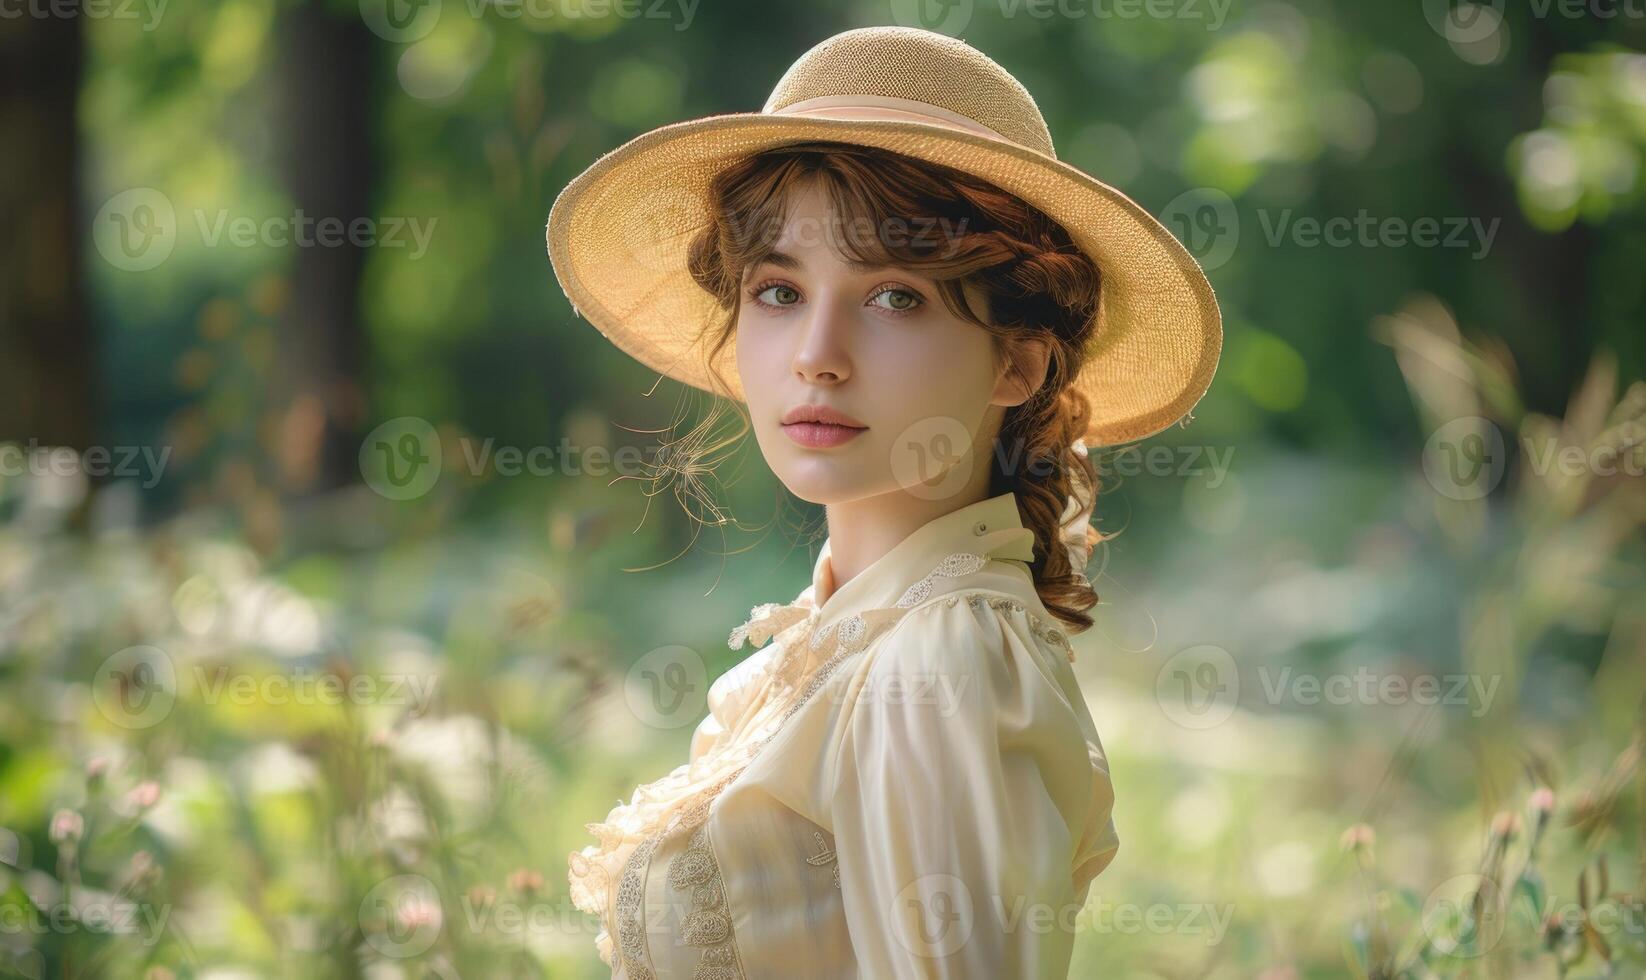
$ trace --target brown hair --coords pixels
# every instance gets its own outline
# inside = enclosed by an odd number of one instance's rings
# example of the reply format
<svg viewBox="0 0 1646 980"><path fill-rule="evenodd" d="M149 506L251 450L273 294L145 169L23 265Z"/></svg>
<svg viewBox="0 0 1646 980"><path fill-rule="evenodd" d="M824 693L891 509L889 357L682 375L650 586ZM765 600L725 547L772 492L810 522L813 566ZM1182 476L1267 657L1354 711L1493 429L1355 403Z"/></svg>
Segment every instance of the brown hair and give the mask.
<svg viewBox="0 0 1646 980"><path fill-rule="evenodd" d="M1084 492L1097 493L1094 463L1070 447L1084 433L1090 409L1085 395L1070 386L1080 370L1100 292L1100 271L1055 221L1014 195L968 173L883 150L842 143L812 141L758 153L720 172L711 189L712 223L695 237L689 252L690 275L729 313L703 345L713 375L729 395L724 379L712 365L734 335L743 272L772 251L783 228L787 204L795 187L816 179L827 190L839 226L873 234L845 233L838 245L849 259L917 270L937 283L945 305L956 315L991 333L999 356L1030 340L1045 341L1050 351L1046 380L1026 402L1006 410L991 458L990 496L1015 491L1025 526L1034 531L1036 557L1029 568L1046 609L1077 633L1094 622L1086 613L1099 599L1079 569L1072 568L1063 541L1062 515L1077 478ZM987 317L974 313L964 295L970 285L987 297ZM1105 538L1088 524L1085 543L1093 547ZM689 442L703 455L716 449Z"/></svg>

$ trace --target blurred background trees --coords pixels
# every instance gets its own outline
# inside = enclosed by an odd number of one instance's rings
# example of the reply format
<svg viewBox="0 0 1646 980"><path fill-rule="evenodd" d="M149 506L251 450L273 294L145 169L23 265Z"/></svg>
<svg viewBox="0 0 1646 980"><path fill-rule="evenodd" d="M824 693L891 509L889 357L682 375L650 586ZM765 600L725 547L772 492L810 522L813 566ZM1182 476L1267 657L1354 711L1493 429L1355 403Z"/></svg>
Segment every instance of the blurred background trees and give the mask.
<svg viewBox="0 0 1646 980"><path fill-rule="evenodd" d="M80 435L177 444L180 464L206 483L266 452L282 462L272 484L295 492L340 484L366 418L410 409L515 443L529 442L587 403L641 417L650 379L603 349L554 287L539 241L552 194L595 156L646 128L690 115L756 109L780 72L812 42L849 25L907 19L915 4L786 9L750 4L643 3L634 18L573 3L173 2L116 5L122 16L12 19L8 118L17 132L9 241L34 243L9 269L7 341L36 366L29 378L65 372L46 417ZM1200 413L1226 434L1258 432L1292 446L1370 452L1413 424L1391 364L1377 354L1364 325L1424 290L1516 352L1532 405L1556 412L1600 346L1616 353L1624 376L1639 377L1646 355L1640 324L1641 152L1646 143L1641 18L1608 3L1575 16L1561 4L1429 5L1414 11L1336 3L1180 3L1172 17L1124 16L1125 4L1050 5L972 2L929 8L1020 75L1040 100L1064 155L1166 216L1184 192L1204 188L1231 196L1233 216L1197 245L1237 239L1213 276L1229 320L1230 370ZM113 195L145 186L164 194L177 219L175 250L154 268L135 273L88 255L82 263L45 262L47 248L85 250L83 230ZM436 224L427 249L208 244L224 208L230 218L415 217ZM1295 219L1361 215L1380 220L1476 220L1495 231L1434 246L1325 247L1270 237ZM7 434L39 438L46 423L15 412ZM29 296L57 296L46 313L29 313Z"/></svg>

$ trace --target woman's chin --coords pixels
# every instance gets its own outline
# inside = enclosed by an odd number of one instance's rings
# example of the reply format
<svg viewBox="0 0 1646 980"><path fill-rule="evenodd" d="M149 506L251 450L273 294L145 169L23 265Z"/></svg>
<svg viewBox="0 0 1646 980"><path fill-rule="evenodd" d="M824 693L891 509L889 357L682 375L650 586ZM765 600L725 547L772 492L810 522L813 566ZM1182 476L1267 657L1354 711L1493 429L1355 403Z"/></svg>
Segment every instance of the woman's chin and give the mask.
<svg viewBox="0 0 1646 980"><path fill-rule="evenodd" d="M795 497L810 503L826 506L871 496L884 490L885 473L869 473L860 462L826 458L790 460L779 475L785 486Z"/></svg>

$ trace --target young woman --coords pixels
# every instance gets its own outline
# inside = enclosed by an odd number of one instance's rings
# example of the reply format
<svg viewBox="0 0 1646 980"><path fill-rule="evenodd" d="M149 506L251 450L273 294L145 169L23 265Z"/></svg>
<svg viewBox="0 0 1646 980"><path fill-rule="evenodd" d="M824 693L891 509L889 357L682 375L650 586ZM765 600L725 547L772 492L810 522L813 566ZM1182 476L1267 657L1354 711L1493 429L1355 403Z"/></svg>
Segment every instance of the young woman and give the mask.
<svg viewBox="0 0 1646 980"><path fill-rule="evenodd" d="M1105 752L1071 669L1070 634L1089 628L1096 597L1085 577L1096 481L1084 447L1139 440L1185 417L1209 384L1222 339L1217 307L1199 267L1161 226L1121 194L1058 160L1034 100L1007 71L962 42L926 31L881 27L839 34L806 53L783 77L762 112L709 117L648 132L598 161L563 191L550 216L547 243L560 282L577 310L623 350L659 372L741 403L771 469L795 496L825 506L829 530L807 587L791 604L760 604L729 641L763 647L714 683L686 762L589 827L599 841L570 857L573 901L602 920L598 949L617 977L1062 977L1068 972L1077 910L1118 847Z"/></svg>

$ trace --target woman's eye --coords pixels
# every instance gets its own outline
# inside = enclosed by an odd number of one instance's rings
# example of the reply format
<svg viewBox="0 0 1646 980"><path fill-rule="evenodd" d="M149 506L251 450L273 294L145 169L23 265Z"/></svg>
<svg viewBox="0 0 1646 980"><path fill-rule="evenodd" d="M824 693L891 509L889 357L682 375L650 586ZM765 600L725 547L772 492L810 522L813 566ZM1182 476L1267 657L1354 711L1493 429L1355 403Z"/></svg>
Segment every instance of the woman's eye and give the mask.
<svg viewBox="0 0 1646 980"><path fill-rule="evenodd" d="M799 299L799 293L793 287L785 285L773 285L763 290L757 295L757 299L769 305L780 306L794 305Z"/></svg>
<svg viewBox="0 0 1646 980"><path fill-rule="evenodd" d="M888 288L877 293L871 300L871 304L895 312L905 312L918 306L922 301L918 296L908 290L896 288Z"/></svg>

